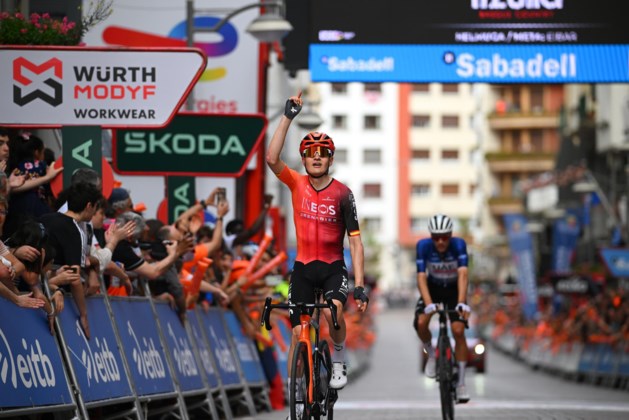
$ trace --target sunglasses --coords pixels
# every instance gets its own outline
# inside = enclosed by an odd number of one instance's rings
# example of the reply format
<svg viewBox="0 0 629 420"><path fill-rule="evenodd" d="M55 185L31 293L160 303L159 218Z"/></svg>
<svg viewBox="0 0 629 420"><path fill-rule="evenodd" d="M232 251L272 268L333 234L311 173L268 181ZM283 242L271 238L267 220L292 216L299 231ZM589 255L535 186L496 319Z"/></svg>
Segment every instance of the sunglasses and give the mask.
<svg viewBox="0 0 629 420"><path fill-rule="evenodd" d="M314 145L307 148L303 151L303 157L313 158L317 153L318 153L320 157L324 158L325 157L329 157L333 156L333 152L329 149L321 146L315 145Z"/></svg>
<svg viewBox="0 0 629 420"><path fill-rule="evenodd" d="M442 235L431 235L432 240L436 242L441 241L448 241L451 237L452 236L448 234L444 234Z"/></svg>

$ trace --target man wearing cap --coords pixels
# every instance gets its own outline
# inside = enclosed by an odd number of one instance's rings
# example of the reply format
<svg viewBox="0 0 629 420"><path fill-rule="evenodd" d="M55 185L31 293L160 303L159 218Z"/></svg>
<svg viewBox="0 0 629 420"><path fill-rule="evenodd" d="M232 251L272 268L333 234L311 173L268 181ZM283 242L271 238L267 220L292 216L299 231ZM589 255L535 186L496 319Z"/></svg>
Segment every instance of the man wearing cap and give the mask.
<svg viewBox="0 0 629 420"><path fill-rule="evenodd" d="M120 215L128 211L133 211L133 204L128 190L123 188L114 188L108 200L108 207L107 216L111 218L116 219Z"/></svg>

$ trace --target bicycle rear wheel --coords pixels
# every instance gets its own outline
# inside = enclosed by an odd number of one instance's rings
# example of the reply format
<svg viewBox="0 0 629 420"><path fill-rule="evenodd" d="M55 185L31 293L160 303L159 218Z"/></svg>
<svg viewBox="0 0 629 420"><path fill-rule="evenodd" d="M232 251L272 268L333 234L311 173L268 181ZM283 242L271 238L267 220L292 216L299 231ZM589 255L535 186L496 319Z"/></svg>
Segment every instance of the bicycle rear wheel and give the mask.
<svg viewBox="0 0 629 420"><path fill-rule="evenodd" d="M452 391L453 386L452 353L448 336L443 336L439 338L438 349L439 354L437 362L439 383L441 402L442 416L443 420L454 420L454 401Z"/></svg>
<svg viewBox="0 0 629 420"><path fill-rule="evenodd" d="M331 377L332 366L331 355L328 344L326 340L322 340L319 344L320 359L318 365L318 369L319 371L317 377L320 378L319 387L321 397L321 401L326 411L328 420L333 420L333 407L337 397L336 390L329 388L329 384Z"/></svg>
<svg viewBox="0 0 629 420"><path fill-rule="evenodd" d="M300 341L294 350L291 364L290 387L289 392L290 420L301 420L310 418L309 409L307 398L308 394L308 387L310 382L309 361L309 356L306 345Z"/></svg>

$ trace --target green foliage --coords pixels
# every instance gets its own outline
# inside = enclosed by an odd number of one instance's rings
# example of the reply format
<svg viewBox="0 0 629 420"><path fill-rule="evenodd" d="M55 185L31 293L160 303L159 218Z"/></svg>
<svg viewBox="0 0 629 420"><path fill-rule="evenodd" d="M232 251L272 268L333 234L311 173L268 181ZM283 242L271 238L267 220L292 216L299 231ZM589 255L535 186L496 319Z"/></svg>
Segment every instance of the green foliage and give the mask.
<svg viewBox="0 0 629 420"><path fill-rule="evenodd" d="M68 21L67 16L60 20L52 18L48 13L40 14L34 13L27 17L18 12L13 14L6 12L0 13L0 45L46 45L69 46L79 45L84 34L91 28L108 17L112 12L112 6L113 0L99 0L91 3L87 12L80 23Z"/></svg>

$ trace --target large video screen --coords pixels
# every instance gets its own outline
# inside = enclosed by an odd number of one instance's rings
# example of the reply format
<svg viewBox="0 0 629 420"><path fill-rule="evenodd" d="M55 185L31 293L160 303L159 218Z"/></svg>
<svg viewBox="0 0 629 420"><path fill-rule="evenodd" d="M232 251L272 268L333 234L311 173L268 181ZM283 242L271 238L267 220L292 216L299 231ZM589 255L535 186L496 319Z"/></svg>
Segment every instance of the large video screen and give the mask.
<svg viewBox="0 0 629 420"><path fill-rule="evenodd" d="M629 82L629 31L618 1L606 0L587 2L571 0L318 0L311 4L311 21L309 67L314 81L416 82L558 83Z"/></svg>

